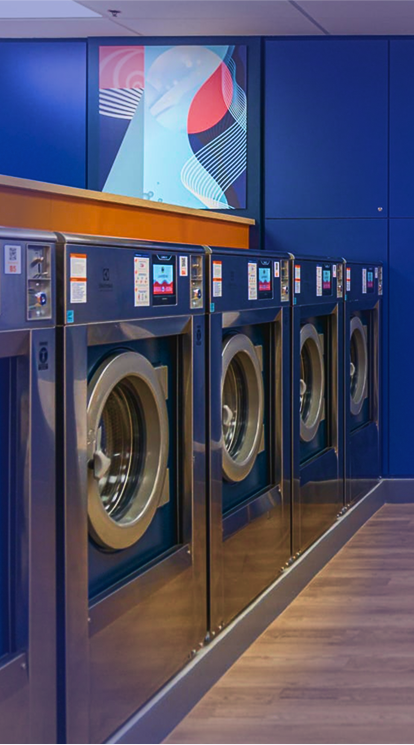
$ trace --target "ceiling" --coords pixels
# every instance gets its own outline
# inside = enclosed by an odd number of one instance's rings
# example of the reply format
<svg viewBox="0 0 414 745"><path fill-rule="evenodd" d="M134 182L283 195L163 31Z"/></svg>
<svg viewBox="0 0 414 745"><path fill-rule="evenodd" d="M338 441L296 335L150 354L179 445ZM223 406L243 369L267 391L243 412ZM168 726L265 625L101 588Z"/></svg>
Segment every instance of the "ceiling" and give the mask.
<svg viewBox="0 0 414 745"><path fill-rule="evenodd" d="M54 38L100 36L180 36L278 35L285 36L298 35L414 35L414 0L0 0L0 38Z"/></svg>

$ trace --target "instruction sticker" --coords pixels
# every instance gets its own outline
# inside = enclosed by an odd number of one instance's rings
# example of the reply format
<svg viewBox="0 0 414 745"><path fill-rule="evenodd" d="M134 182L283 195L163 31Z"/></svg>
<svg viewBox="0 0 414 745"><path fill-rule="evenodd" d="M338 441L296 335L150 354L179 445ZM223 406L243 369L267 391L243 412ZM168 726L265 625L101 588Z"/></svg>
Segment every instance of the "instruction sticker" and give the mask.
<svg viewBox="0 0 414 745"><path fill-rule="evenodd" d="M150 306L150 276L149 257L140 257L134 256L134 307Z"/></svg>
<svg viewBox="0 0 414 745"><path fill-rule="evenodd" d="M222 261L215 260L213 263L213 267L212 276L213 280L212 287L212 291L213 297L222 297Z"/></svg>
<svg viewBox="0 0 414 745"><path fill-rule="evenodd" d="M378 267L375 267L375 279L378 279Z"/></svg>
<svg viewBox="0 0 414 745"><path fill-rule="evenodd" d="M367 270L368 269L364 268L362 270L362 292L363 294L367 294Z"/></svg>
<svg viewBox="0 0 414 745"><path fill-rule="evenodd" d="M21 245L4 245L4 270L5 274L9 274L14 275L21 274Z"/></svg>
<svg viewBox="0 0 414 745"><path fill-rule="evenodd" d="M87 303L87 254L70 254L70 303Z"/></svg>
<svg viewBox="0 0 414 745"><path fill-rule="evenodd" d="M257 300L258 295L257 286L257 262L248 262L248 300Z"/></svg>
<svg viewBox="0 0 414 745"><path fill-rule="evenodd" d="M317 266L316 269L316 295L318 296L322 296L322 288L323 290L322 281L322 266Z"/></svg>
<svg viewBox="0 0 414 745"><path fill-rule="evenodd" d="M333 273L333 278L336 278L337 274L337 265L335 264L334 263L332 267Z"/></svg>
<svg viewBox="0 0 414 745"><path fill-rule="evenodd" d="M280 276L280 263L279 261L275 261L274 264L274 276L275 278L279 278Z"/></svg>
<svg viewBox="0 0 414 745"><path fill-rule="evenodd" d="M181 277L189 276L188 275L188 257L186 256L180 256L179 259L179 273Z"/></svg>
<svg viewBox="0 0 414 745"><path fill-rule="evenodd" d="M347 293L351 291L351 268L349 267L347 267L346 272L346 289Z"/></svg>
<svg viewBox="0 0 414 745"><path fill-rule="evenodd" d="M295 265L294 270L294 284L295 294L300 294L301 290L301 266L299 265Z"/></svg>

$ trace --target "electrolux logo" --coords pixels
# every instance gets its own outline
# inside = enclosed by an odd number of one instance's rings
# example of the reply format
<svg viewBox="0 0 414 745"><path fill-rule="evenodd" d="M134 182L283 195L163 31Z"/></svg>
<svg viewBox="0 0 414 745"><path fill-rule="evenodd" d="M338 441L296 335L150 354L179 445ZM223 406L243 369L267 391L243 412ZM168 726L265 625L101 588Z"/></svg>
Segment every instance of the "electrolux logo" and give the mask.
<svg viewBox="0 0 414 745"><path fill-rule="evenodd" d="M102 269L102 280L99 284L99 290L107 291L113 289L113 284L110 280L110 270L107 266Z"/></svg>

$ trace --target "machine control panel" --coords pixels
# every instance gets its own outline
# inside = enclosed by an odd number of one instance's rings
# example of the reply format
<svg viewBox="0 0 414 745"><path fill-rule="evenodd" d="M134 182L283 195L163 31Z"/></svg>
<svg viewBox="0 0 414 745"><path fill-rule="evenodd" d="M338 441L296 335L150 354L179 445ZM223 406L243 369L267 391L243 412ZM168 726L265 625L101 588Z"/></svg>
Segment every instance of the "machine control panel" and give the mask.
<svg viewBox="0 0 414 745"><path fill-rule="evenodd" d="M173 255L161 254L153 255L152 264L152 301L154 306L163 305L172 305L176 304L176 257Z"/></svg>
<svg viewBox="0 0 414 745"><path fill-rule="evenodd" d="M258 273L257 277L258 283L258 298L262 300L265 299L273 299L273 283L272 270L273 262L270 260L264 259L258 261Z"/></svg>
<svg viewBox="0 0 414 745"><path fill-rule="evenodd" d="M28 244L26 251L27 304L27 320L40 320L51 319L52 315L52 299L51 262L51 245L32 245Z"/></svg>
<svg viewBox="0 0 414 745"><path fill-rule="evenodd" d="M193 255L190 258L190 308L203 308L203 256Z"/></svg>
<svg viewBox="0 0 414 745"><path fill-rule="evenodd" d="M281 302L289 302L290 297L289 288L289 269L290 263L288 259L282 259L280 262L280 296Z"/></svg>

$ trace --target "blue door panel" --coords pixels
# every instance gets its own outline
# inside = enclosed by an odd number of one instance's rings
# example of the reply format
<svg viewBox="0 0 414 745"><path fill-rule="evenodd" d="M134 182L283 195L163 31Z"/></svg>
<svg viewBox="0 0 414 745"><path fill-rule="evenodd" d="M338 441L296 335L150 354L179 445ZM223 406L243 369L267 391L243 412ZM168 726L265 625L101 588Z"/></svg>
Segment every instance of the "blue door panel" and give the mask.
<svg viewBox="0 0 414 745"><path fill-rule="evenodd" d="M388 76L388 41L355 39L291 40L266 41L265 58L265 217L385 217L387 213Z"/></svg>
<svg viewBox="0 0 414 745"><path fill-rule="evenodd" d="M414 39L405 39L390 41L390 217L414 217L414 142L413 138L414 126Z"/></svg>
<svg viewBox="0 0 414 745"><path fill-rule="evenodd" d="M2 41L0 45L0 85L2 109L0 146L0 173L20 177L84 188L86 168L86 41Z"/></svg>
<svg viewBox="0 0 414 745"><path fill-rule="evenodd" d="M389 356L390 374L390 390L389 394L390 414L390 476L414 477L414 443L413 439L414 399L412 395L414 356L411 327L414 308L414 220L390 220L390 321L390 352Z"/></svg>

